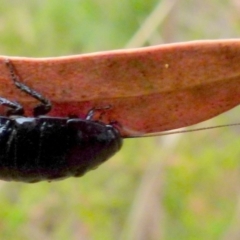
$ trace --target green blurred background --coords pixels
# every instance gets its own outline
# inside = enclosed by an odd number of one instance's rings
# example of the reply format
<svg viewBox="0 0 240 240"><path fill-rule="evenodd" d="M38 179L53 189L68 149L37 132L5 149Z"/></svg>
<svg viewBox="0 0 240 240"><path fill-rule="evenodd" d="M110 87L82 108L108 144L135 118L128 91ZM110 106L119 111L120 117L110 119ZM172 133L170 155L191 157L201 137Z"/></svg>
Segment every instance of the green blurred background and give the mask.
<svg viewBox="0 0 240 240"><path fill-rule="evenodd" d="M0 238L5 240L18 239L51 240L55 239L108 240L151 240L240 239L240 150L239 127L229 127L220 129L145 139L126 139L123 149L115 156L98 169L89 173L82 178L50 183L25 184L0 181ZM139 47L164 43L204 39L237 38L240 34L240 2L236 0L223 1L211 0L161 0L124 0L120 1L110 0L34 0L1 0L0 11L0 55L44 57L68 55L130 47ZM236 122L240 122L238 107L199 126L206 126Z"/></svg>

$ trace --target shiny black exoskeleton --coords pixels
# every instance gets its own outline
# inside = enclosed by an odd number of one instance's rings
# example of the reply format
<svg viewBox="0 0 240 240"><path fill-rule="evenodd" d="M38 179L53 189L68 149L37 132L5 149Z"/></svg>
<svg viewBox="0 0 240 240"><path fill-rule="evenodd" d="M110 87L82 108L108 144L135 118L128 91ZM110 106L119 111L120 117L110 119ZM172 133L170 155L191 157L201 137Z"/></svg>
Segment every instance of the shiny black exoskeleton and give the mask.
<svg viewBox="0 0 240 240"><path fill-rule="evenodd" d="M13 81L16 87L42 102L34 110L34 117L23 117L24 112L22 106L16 102L12 102L4 98L0 98L0 104L9 107L8 117L0 116L0 179L12 181L35 182L44 180L48 181L62 179L72 176L79 177L86 173L87 171L95 168L116 153L122 147L122 139L119 132L114 126L105 124L98 121L93 121L92 119L95 109L90 110L85 119L75 118L59 118L44 116L40 116L50 111L51 107L51 103L40 94L21 83L17 75L11 62L7 59L5 62L10 72Z"/></svg>

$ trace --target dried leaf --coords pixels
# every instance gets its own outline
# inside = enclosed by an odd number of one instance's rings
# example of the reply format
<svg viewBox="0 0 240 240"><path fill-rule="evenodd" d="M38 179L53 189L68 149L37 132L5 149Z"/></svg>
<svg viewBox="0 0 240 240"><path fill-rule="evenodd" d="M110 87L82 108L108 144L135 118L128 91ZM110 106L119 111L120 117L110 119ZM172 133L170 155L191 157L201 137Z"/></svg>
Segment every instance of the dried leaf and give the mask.
<svg viewBox="0 0 240 240"><path fill-rule="evenodd" d="M41 93L52 101L53 109L49 115L54 116L66 116L73 114L83 118L92 107L104 107L111 105L111 109L105 111L103 121L117 121L123 128L122 135L129 136L134 134L158 132L191 125L209 119L238 105L240 101L240 40L223 40L221 41L201 41L163 45L138 49L113 51L62 57L33 59L35 58L8 57L14 65L20 77L22 82ZM32 108L36 105L36 101L30 97L16 89L10 78L9 72L4 63L5 56L1 56L0 61L0 69L1 73L0 80L0 96L20 102L27 109L27 114L31 115Z"/></svg>

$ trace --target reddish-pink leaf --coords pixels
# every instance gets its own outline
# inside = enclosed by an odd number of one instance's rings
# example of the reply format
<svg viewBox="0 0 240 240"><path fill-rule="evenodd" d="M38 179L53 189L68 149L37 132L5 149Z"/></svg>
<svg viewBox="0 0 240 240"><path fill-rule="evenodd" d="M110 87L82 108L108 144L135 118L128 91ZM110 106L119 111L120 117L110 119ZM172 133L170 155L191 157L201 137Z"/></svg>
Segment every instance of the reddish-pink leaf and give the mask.
<svg viewBox="0 0 240 240"><path fill-rule="evenodd" d="M211 118L238 105L240 101L240 40L225 40L221 41L201 41L163 45L152 47L129 50L121 50L65 57L37 59L31 58L8 57L13 63L23 82L38 91L51 100L54 106L50 116L66 116L70 114L85 116L89 109L96 107L112 106L111 110L105 110L104 121L118 121L123 128L122 135L128 136L135 134L157 132L191 125ZM26 108L28 116L37 101L16 89L10 79L9 73L4 63L5 56L0 58L0 96L19 101Z"/></svg>

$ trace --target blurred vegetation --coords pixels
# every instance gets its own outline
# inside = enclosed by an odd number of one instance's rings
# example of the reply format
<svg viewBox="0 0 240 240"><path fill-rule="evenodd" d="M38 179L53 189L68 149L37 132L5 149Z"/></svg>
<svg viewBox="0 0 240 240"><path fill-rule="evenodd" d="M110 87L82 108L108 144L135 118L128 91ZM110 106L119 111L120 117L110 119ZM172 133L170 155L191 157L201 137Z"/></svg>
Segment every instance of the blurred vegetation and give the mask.
<svg viewBox="0 0 240 240"><path fill-rule="evenodd" d="M101 239L138 240L177 239L181 240L204 239L240 239L240 190L239 186L240 174L239 127L229 127L221 129L204 131L158 138L126 140L122 151L98 169L79 179L69 179L61 182L30 184L0 182L0 237L5 240L18 239L45 239L72 239L95 240ZM67 55L129 47L137 47L172 42L207 39L237 38L240 34L240 5L238 0L223 1L191 0L179 1L175 0L129 0L116 1L106 0L50 0L2 0L0 7L0 55L30 56L39 57ZM239 121L239 108L230 111L201 125L207 126ZM141 31L146 33L142 38ZM149 26L155 26L150 31Z"/></svg>

